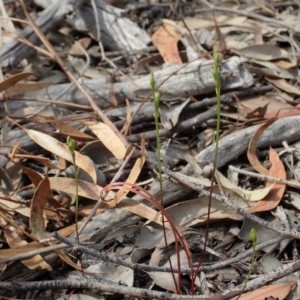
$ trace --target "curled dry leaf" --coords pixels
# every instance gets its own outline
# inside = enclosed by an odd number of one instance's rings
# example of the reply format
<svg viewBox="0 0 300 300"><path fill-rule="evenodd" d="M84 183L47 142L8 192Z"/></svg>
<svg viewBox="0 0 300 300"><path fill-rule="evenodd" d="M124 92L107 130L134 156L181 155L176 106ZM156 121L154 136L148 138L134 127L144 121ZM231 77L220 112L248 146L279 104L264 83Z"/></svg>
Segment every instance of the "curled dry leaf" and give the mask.
<svg viewBox="0 0 300 300"><path fill-rule="evenodd" d="M271 210L277 207L281 200L285 191L286 184L267 182L267 188L271 186L271 191L264 199L260 201L253 207L250 210L251 213ZM284 166L280 159L278 154L274 149L270 148L269 156L270 162L271 160L272 165L269 171L269 176L274 177L285 180L286 178L286 174Z"/></svg>
<svg viewBox="0 0 300 300"><path fill-rule="evenodd" d="M41 175L37 172L36 171L26 167L22 166L23 171L24 171L36 188L37 188L40 183L43 179L43 176ZM58 216L57 213L54 212L49 210L46 210L45 212L47 219L58 220ZM50 202L51 200L49 199L53 199L53 195L50 189L49 190L49 195L48 193L47 198Z"/></svg>
<svg viewBox="0 0 300 300"><path fill-rule="evenodd" d="M256 130L256 131L252 136L249 143L247 151L247 156L249 161L256 171L262 174L267 175L269 174L269 170L264 167L261 164L258 159L256 153L256 146L259 139L261 135L265 130L267 128L277 119L273 118L275 119L271 119L266 122Z"/></svg>
<svg viewBox="0 0 300 300"><path fill-rule="evenodd" d="M243 189L237 186L232 183L224 176L218 171L216 171L216 173L219 178L221 185L239 195L245 199L249 201L258 201L265 198L265 196L269 194L275 184L276 183L273 183L265 188L251 191Z"/></svg>
<svg viewBox="0 0 300 300"><path fill-rule="evenodd" d="M43 176L34 170L26 167L22 166L22 168L24 172L28 177L34 186L37 188L41 181L42 181L43 177ZM50 193L52 196L51 190Z"/></svg>
<svg viewBox="0 0 300 300"><path fill-rule="evenodd" d="M43 148L56 155L63 158L69 162L73 163L72 156L69 150L67 145L62 143L50 136L41 132L33 130L25 130L32 140L33 140ZM77 166L87 172L91 177L94 183L98 182L97 181L97 174L95 168L89 160L78 152L75 150L75 161Z"/></svg>
<svg viewBox="0 0 300 300"><path fill-rule="evenodd" d="M226 206L214 199L209 200L209 197L203 196L198 198L176 204L167 208L168 213L182 226L188 227L191 226L196 226L194 225L205 223L207 219L207 209L208 205L211 205L211 209L210 220L220 220L229 218L235 220L242 220L241 216L236 213L235 211L230 208L227 208ZM225 188L227 194L234 194L230 196L233 201L242 208L247 209L252 206L252 202L247 201L238 195L235 194L231 191ZM220 194L219 187L216 185L213 189L213 193Z"/></svg>
<svg viewBox="0 0 300 300"><path fill-rule="evenodd" d="M28 243L26 241L22 240L23 241L26 243L21 243L17 245L11 246L10 245L11 249L1 249L0 252L0 259L4 259L9 257L13 257L17 255L24 254L24 253L39 249L43 248L44 246L36 241Z"/></svg>

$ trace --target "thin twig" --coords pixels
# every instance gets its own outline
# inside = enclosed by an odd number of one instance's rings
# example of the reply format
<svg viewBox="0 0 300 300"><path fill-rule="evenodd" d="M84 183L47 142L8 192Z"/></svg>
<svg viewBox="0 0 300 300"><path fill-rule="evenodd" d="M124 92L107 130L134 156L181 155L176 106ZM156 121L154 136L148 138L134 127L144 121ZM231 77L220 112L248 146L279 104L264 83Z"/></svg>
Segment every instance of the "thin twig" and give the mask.
<svg viewBox="0 0 300 300"><path fill-rule="evenodd" d="M230 170L244 175L253 177L261 179L266 181L275 182L281 184L290 185L288 186L294 187L300 189L300 183L282 179L270 176L265 175L258 173L256 173L249 171L237 168L231 165L229 167Z"/></svg>
<svg viewBox="0 0 300 300"><path fill-rule="evenodd" d="M8 257L0 260L0 264L2 264L19 260L27 259L40 254L45 254L57 250L77 246L77 244L71 239L66 238L63 240L68 242L68 244L60 244L30 251L20 254L13 256ZM201 266L200 271L211 271L219 269L237 263L241 260L251 255L252 249L243 252L235 257L229 259L212 265L206 266ZM124 260L119 264L136 270L150 271L165 272L171 272L171 269L168 267L163 267L151 266L144 264L131 264ZM269 246L280 242L285 238L281 236L257 245L256 250L258 251L263 249ZM81 245L80 249L82 252L98 258L103 259L101 252L89 248L85 246ZM183 274L190 274L190 268L184 269L182 271ZM178 268L174 268L174 272L178 272ZM111 262L113 261L107 260Z"/></svg>
<svg viewBox="0 0 300 300"><path fill-rule="evenodd" d="M231 298L240 294L242 286L238 286L231 290L222 292L222 294L204 295L179 295L145 289L124 286L117 284L112 284L101 281L86 280L82 278L81 280L63 280L24 282L0 282L0 289L5 290L17 291L47 289L47 290L58 289L64 289L68 288L75 289L91 289L118 294L128 295L144 299L147 298L153 299L196 300L226 300ZM255 279L248 282L245 292L253 290L266 285L281 278L294 273L300 269L300 260L282 266L271 272L258 277Z"/></svg>

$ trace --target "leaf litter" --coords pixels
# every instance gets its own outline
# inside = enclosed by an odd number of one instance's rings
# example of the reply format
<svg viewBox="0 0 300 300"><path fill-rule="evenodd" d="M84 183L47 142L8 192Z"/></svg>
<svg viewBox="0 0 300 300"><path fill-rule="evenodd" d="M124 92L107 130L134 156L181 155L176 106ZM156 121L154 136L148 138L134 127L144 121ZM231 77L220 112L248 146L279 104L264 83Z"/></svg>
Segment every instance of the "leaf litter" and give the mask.
<svg viewBox="0 0 300 300"><path fill-rule="evenodd" d="M257 232L259 245L278 237L278 233L241 216L238 212L218 201L218 196L228 197L241 208L258 216L274 226L283 226L292 232L298 230L297 221L299 207L297 166L299 158L293 144L299 141L299 121L298 44L297 3L255 1L239 3L215 1L211 3L180 2L170 5L115 2L104 4L98 0L96 5L84 4L91 12L86 16L81 4L75 8L73 19L57 13L55 18L46 18L48 10L55 11L57 2L35 1L29 5L33 19L39 24L57 25L41 29L48 34L38 41L29 37L37 34L38 28L26 28L25 20L9 19L20 8L18 3L1 5L1 13L7 17L2 27L1 74L0 226L2 230L0 255L1 281L25 280L29 269L35 272L28 278L38 280L43 273L47 278L74 279L82 281L83 275L117 286L132 288L131 295L138 297L138 286L150 293L159 290L175 294L194 294L195 300L204 295L212 299L221 294L221 299L241 299L297 299L299 293L296 279L290 273L279 280L276 274L289 262L295 263L295 273L298 269L298 239L287 238L258 250L251 281L242 289L249 269L251 254L225 266L221 264L250 250L249 233L253 227ZM151 71L157 81L157 90L164 92L160 108L162 165L181 175L181 182L188 181L212 192L212 200L164 174L161 192L156 166L150 163L157 153L154 130L152 99L149 81ZM58 241L44 241L55 230L62 236L77 240L74 223L76 184L73 160L66 143L67 135L76 141L75 161L79 169L78 177L80 245L99 250L108 257L102 261L89 254L71 249L52 249ZM211 158L201 159L209 149L213 149L216 124L215 89L211 73L212 51L218 49L221 57L221 128L224 139L220 141L217 181L212 176ZM60 259L77 271L63 270L52 273ZM234 178L226 173L230 164L237 165L243 173L236 172ZM79 85L66 81L69 72L78 77ZM31 42L21 44L12 38L13 33ZM196 267L201 260L200 272L191 272L191 263ZM251 130L251 135L237 135L244 128ZM23 291L16 291L9 296L23 298ZM129 264L153 267L143 271ZM64 294L60 289L51 296L58 299ZM209 220L209 231L205 242L205 225ZM67 68L58 68L60 57ZM122 288L114 293L119 295L128 293ZM7 291L1 286L1 296L8 296ZM229 291L237 291L234 297L225 294ZM36 51L35 60L32 55L33 43ZM54 53L47 45L48 40L54 48ZM116 258L121 259L125 264L114 262ZM94 102L87 100L85 90ZM96 297L110 298L105 293ZM85 22L85 30L77 24ZM282 152L287 143L291 148ZM37 298L48 294L41 291ZM264 283L263 274L270 279ZM226 155L235 158L226 161Z"/></svg>

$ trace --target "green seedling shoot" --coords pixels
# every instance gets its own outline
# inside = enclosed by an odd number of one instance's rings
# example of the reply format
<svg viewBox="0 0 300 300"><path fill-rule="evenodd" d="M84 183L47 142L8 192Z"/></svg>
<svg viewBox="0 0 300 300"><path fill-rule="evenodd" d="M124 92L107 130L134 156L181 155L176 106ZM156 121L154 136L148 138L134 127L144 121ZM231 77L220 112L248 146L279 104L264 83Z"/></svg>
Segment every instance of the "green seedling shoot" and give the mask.
<svg viewBox="0 0 300 300"><path fill-rule="evenodd" d="M214 78L215 89L216 93L217 103L217 118L216 135L215 139L216 143L216 149L215 153L214 164L216 165L217 160L218 156L218 145L220 133L221 113L221 87L220 76L221 78L220 71L220 60L218 51L215 51L213 56L214 60L214 62L212 70L212 74Z"/></svg>
<svg viewBox="0 0 300 300"><path fill-rule="evenodd" d="M253 268L256 257L256 249L255 251L257 244L257 233L255 229L253 228L252 228L249 235L251 240L253 249L251 263L248 273L245 283L245 286L249 280L251 275L253 271Z"/></svg>
<svg viewBox="0 0 300 300"><path fill-rule="evenodd" d="M74 167L75 179L75 205L76 209L75 216L75 223L77 235L77 241L79 245L78 223L78 216L79 198L78 196L79 192L79 179L78 177L79 169L76 164L75 153L75 142L69 135L67 138L67 145L70 153L72 157L72 162Z"/></svg>
<svg viewBox="0 0 300 300"><path fill-rule="evenodd" d="M220 59L218 51L215 51L213 55L214 63L211 71L214 79L215 90L216 94L217 104L217 122L215 138L215 151L213 167L213 176L214 176L217 164L218 156L218 147L220 132L220 126L221 120L220 116L221 112L221 85L220 76L221 78L220 71ZM197 269L195 273L195 277L193 279L193 284L191 288L191 292L193 293L194 285L195 280L204 259L206 247L207 245L209 226L210 217L211 203L213 183L213 178L211 181L211 187L210 192L211 194L209 198L207 217L205 235L203 251L203 253L198 264Z"/></svg>
<svg viewBox="0 0 300 300"><path fill-rule="evenodd" d="M241 296L246 287L247 284L253 271L254 264L256 259L256 255L257 237L257 233L255 229L253 227L250 231L249 236L252 243L252 249L253 247L251 262L250 267L248 271L247 277L244 284L243 288L240 294L235 300L238 300Z"/></svg>
<svg viewBox="0 0 300 300"><path fill-rule="evenodd" d="M159 176L160 192L161 197L160 200L162 206L163 204L163 193L162 178L161 159L161 155L160 153L161 147L159 131L159 103L164 93L160 92L156 92L156 84L155 79L153 73L151 73L150 80L150 85L154 101L154 114L156 133L156 148L158 171ZM172 272L172 276L178 293L181 293L180 289L180 285L181 284L177 284L175 277L175 274L176 273ZM172 269L172 264L170 258L170 253L168 253L168 257L171 269ZM180 273L179 271L178 276L178 282L180 283L181 282ZM178 245L176 243L176 250L178 254L179 252ZM167 246L167 244L166 235L164 233L165 242ZM163 224L163 229L165 233L164 221ZM180 260L178 260L178 264L180 267Z"/></svg>
<svg viewBox="0 0 300 300"><path fill-rule="evenodd" d="M151 73L150 80L150 86L152 91L154 102L154 114L156 133L156 140L157 152L156 150L157 155L157 159L159 178L161 191L162 193L162 178L161 161L160 148L161 150L159 131L159 103L163 95L163 93L161 92L157 92L156 89L156 85L153 73ZM162 200L161 198L161 202L163 202Z"/></svg>

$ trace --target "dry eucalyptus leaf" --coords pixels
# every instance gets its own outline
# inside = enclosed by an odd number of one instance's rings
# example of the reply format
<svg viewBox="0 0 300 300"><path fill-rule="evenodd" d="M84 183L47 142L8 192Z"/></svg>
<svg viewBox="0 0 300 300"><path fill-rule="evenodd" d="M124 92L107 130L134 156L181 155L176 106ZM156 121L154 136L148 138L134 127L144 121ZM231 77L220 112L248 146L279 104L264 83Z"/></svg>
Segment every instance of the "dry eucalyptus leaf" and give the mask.
<svg viewBox="0 0 300 300"><path fill-rule="evenodd" d="M50 265L39 255L36 255L30 258L21 260L22 264L31 270L40 269L51 271L52 269ZM15 229L11 225L8 229L7 226L4 230L5 237L7 242L12 249L16 247L27 245L28 243L22 239L21 238L17 233Z"/></svg>
<svg viewBox="0 0 300 300"><path fill-rule="evenodd" d="M0 83L0 92L5 91L14 85L18 82L31 76L35 74L31 72L24 72L22 73L21 73L11 76L8 78L4 80Z"/></svg>
<svg viewBox="0 0 300 300"><path fill-rule="evenodd" d="M284 79L276 79L266 78L266 79L280 89L288 93L292 93L298 95L300 95L300 89L296 86L290 84Z"/></svg>
<svg viewBox="0 0 300 300"><path fill-rule="evenodd" d="M233 184L222 174L218 171L216 171L216 175L217 174L222 185L223 186L239 195L245 199L249 201L258 201L264 199L265 196L269 194L275 184L274 182L271 186L267 186L266 188L250 191L251 190L246 190L237 186Z"/></svg>
<svg viewBox="0 0 300 300"><path fill-rule="evenodd" d="M67 145L62 143L50 136L41 132L30 130L25 130L32 140L33 140L42 147L47 150L59 156L72 163L73 163L72 155L69 150ZM85 156L80 154L79 152L75 151L75 162L77 166L85 171L89 174L95 184L97 181L97 173L95 167L91 163Z"/></svg>
<svg viewBox="0 0 300 300"><path fill-rule="evenodd" d="M94 277L98 279L108 281L127 286L133 286L133 273L134 273L133 269L119 265L114 264L109 262L99 261L99 262L89 266L87 270L94 273Z"/></svg>
<svg viewBox="0 0 300 300"><path fill-rule="evenodd" d="M127 179L126 178L126 183L130 183L134 184L136 181L141 172L146 159L147 158L143 155L142 157L137 159ZM121 202L126 196L129 192L129 191L125 189L121 189L116 193L115 200L117 204Z"/></svg>
<svg viewBox="0 0 300 300"><path fill-rule="evenodd" d="M75 179L71 178L54 177L50 177L52 178L49 178L51 189L56 190L58 190L68 194L72 194L75 195L76 187ZM101 187L92 183L90 183L86 181L79 180L78 183L78 195L89 199L98 201L99 200L102 189Z"/></svg>
<svg viewBox="0 0 300 300"><path fill-rule="evenodd" d="M290 57L289 53L282 49L274 45L264 44L262 45L256 45L247 47L239 50L242 55L253 59L268 61L277 59L288 58Z"/></svg>
<svg viewBox="0 0 300 300"><path fill-rule="evenodd" d="M276 119L274 118L275 119L270 119L257 129L253 135L252 136L249 142L247 152L247 156L249 161L256 171L260 173L265 175L269 175L269 170L264 167L260 162L256 154L257 144L258 141L263 132L272 124L273 124Z"/></svg>
<svg viewBox="0 0 300 300"><path fill-rule="evenodd" d="M262 200L258 201L251 209L250 207L250 212L252 213L256 212L269 211L277 207L281 200L284 194L286 185L279 183L273 183L268 181L266 188L273 186L269 194L265 196ZM269 159L272 164L268 175L271 177L277 177L275 178L286 180L286 172L283 164L279 156L275 150L270 147L269 155Z"/></svg>
<svg viewBox="0 0 300 300"><path fill-rule="evenodd" d="M181 58L179 54L178 45L178 41L179 41L181 37L181 33L175 27L170 24L163 24L163 26L159 27L154 33L152 36L152 40L153 44L157 47L160 53L163 58L165 63L179 64L183 64Z"/></svg>
<svg viewBox="0 0 300 300"><path fill-rule="evenodd" d="M34 92L46 88L52 84L52 82L30 82L22 83L24 82L19 82L6 90L5 91L8 97L9 96L10 96L22 94Z"/></svg>
<svg viewBox="0 0 300 300"><path fill-rule="evenodd" d="M48 195L51 193L50 188L50 183L48 177L46 177L42 179L37 187L32 200L31 202L29 223L31 231L33 236L40 240L41 239L48 238L50 234L47 234L45 229L46 227L46 216L44 210L48 200Z"/></svg>
<svg viewBox="0 0 300 300"><path fill-rule="evenodd" d="M18 247L22 247L22 253L29 251L34 249L30 249L29 244L18 235L16 229L12 226L11 226L3 228L6 239L7 242L12 249L8 249L11 251L10 252L9 258L13 255L14 251L13 249ZM24 259L20 261L28 268L32 270L39 269L44 269L50 271L52 270L51 266L39 255L36 255L28 259ZM36 249L40 247L38 247L33 248Z"/></svg>
<svg viewBox="0 0 300 300"><path fill-rule="evenodd" d="M172 292L176 293L176 286L175 286L173 277L171 273L161 272L157 272L154 271L150 272L145 272L148 273L155 283L157 285L166 290L172 291ZM178 274L174 273L176 281L178 277ZM177 280L177 284L178 286L178 282Z"/></svg>
<svg viewBox="0 0 300 300"><path fill-rule="evenodd" d="M126 155L127 151L127 146L117 135L109 126L104 123L100 122L83 122L99 139L105 146L116 158L120 159L124 159Z"/></svg>
<svg viewBox="0 0 300 300"><path fill-rule="evenodd" d="M243 295L238 299L241 300L251 300L272 299L281 300L285 300L288 295L292 289L296 286L296 283L290 283L280 284L273 283L275 284L267 285L265 286L254 290ZM236 297L229 299L232 300L236 300L237 297Z"/></svg>

